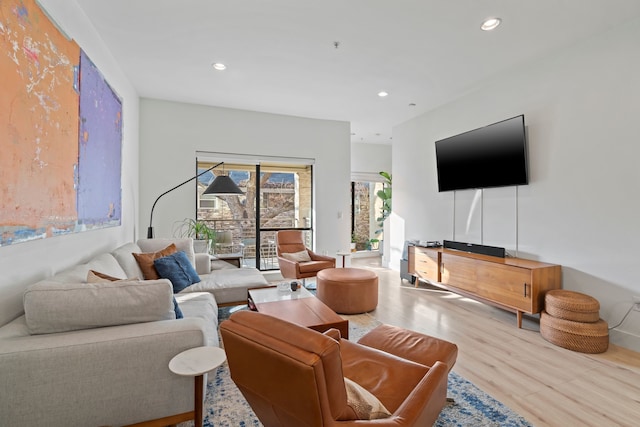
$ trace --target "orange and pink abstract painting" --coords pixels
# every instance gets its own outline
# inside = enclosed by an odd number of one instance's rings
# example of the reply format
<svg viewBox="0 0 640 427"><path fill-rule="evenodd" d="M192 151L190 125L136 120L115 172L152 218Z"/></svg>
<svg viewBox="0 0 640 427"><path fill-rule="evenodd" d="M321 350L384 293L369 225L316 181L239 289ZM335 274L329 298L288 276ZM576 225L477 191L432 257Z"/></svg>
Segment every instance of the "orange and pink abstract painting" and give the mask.
<svg viewBox="0 0 640 427"><path fill-rule="evenodd" d="M60 32L33 0L1 0L0 5L0 246L91 229L119 225L121 206L120 182L121 178L122 114L121 102L79 46Z"/></svg>

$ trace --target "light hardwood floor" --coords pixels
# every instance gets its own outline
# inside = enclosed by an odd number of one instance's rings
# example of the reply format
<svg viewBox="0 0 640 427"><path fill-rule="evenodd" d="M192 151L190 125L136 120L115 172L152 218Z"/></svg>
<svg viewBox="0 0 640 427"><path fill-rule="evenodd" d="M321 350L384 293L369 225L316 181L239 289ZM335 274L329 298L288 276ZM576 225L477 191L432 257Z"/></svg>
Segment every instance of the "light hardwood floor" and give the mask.
<svg viewBox="0 0 640 427"><path fill-rule="evenodd" d="M380 267L379 258L354 258L351 266L374 269L379 277L379 306L370 314L382 322L407 328L454 342L459 346L458 360L453 370L521 415L536 426L640 426L640 354L611 344L606 353L592 355L575 352L558 347L544 340L540 335L537 319L525 316L522 329L517 328L515 314L423 284L417 288L405 281L401 281L398 272Z"/></svg>

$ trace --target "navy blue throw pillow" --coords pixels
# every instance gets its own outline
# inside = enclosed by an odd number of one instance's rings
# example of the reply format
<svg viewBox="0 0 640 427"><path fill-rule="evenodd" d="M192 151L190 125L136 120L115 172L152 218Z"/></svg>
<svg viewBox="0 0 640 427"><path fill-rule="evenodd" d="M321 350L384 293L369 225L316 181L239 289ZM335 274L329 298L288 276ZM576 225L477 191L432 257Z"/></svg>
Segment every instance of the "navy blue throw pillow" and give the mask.
<svg viewBox="0 0 640 427"><path fill-rule="evenodd" d="M174 311L175 311L176 319L180 319L184 318L184 316L175 298L176 297L173 297Z"/></svg>
<svg viewBox="0 0 640 427"><path fill-rule="evenodd" d="M177 293L194 283L200 282L200 278L187 257L183 250L165 257L159 258L154 260L154 265L160 277L170 280L172 284L174 293Z"/></svg>

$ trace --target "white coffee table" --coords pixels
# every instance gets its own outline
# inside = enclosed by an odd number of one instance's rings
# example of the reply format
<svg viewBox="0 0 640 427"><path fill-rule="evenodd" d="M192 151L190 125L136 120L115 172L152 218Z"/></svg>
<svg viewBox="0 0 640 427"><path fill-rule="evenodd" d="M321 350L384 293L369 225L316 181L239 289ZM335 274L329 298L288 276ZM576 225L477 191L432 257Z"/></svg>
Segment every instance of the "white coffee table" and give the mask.
<svg viewBox="0 0 640 427"><path fill-rule="evenodd" d="M226 355L223 349L216 347L210 347L206 346L189 349L182 352L172 358L169 363L169 369L174 373L181 376L190 376L195 377L194 402L194 422L196 427L202 427L203 423L203 378L204 374L211 371L221 365L226 359Z"/></svg>

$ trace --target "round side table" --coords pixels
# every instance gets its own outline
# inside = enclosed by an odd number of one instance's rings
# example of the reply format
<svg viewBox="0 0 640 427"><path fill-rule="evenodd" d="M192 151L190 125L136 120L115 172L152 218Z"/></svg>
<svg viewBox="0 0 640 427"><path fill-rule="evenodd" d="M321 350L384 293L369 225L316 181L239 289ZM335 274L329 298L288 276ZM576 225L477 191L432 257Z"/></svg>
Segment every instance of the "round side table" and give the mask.
<svg viewBox="0 0 640 427"><path fill-rule="evenodd" d="M202 427L203 423L203 378L204 374L211 371L221 365L226 359L226 355L223 349L216 347L203 346L186 350L173 357L169 363L169 369L174 373L181 376L190 376L195 377L194 402L194 421L196 427Z"/></svg>
<svg viewBox="0 0 640 427"><path fill-rule="evenodd" d="M351 256L351 252L349 251L344 251L340 250L342 251L338 251L336 255L342 257L342 268L345 268L346 266L346 257Z"/></svg>

